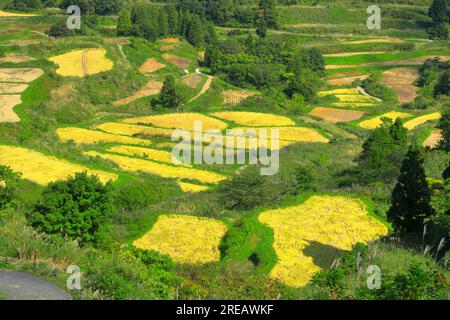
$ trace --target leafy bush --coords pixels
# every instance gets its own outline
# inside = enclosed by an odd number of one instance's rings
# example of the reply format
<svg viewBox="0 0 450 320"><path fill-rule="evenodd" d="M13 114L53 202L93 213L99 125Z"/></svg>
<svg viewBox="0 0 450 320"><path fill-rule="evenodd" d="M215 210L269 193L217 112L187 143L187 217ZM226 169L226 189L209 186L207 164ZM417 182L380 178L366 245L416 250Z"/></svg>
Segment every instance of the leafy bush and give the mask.
<svg viewBox="0 0 450 320"><path fill-rule="evenodd" d="M9 204L17 197L17 190L20 185L20 174L15 173L8 167L0 166L0 210L4 209Z"/></svg>

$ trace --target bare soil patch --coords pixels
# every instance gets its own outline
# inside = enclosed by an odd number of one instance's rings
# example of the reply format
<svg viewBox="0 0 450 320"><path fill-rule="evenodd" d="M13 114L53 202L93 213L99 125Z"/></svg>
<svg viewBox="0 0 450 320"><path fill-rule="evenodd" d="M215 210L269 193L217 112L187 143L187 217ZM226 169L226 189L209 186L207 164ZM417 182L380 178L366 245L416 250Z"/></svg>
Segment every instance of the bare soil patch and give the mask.
<svg viewBox="0 0 450 320"><path fill-rule="evenodd" d="M0 68L0 82L23 82L27 83L32 81L38 78L44 74L43 70L36 68Z"/></svg>
<svg viewBox="0 0 450 320"><path fill-rule="evenodd" d="M130 43L130 40L128 38L124 37L120 38L105 38L104 41L105 43L112 44L118 44L125 45Z"/></svg>
<svg viewBox="0 0 450 320"><path fill-rule="evenodd" d="M317 107L308 115L316 117L331 123L348 122L360 119L366 114L366 112L350 110L347 110L331 108Z"/></svg>
<svg viewBox="0 0 450 320"><path fill-rule="evenodd" d="M413 83L416 81L419 76L419 73L417 69L407 68L397 68L384 72L381 81L382 84L386 85L392 89L397 95L400 103L408 103L413 101L416 97L418 89Z"/></svg>
<svg viewBox="0 0 450 320"><path fill-rule="evenodd" d="M370 76L368 75L361 75L359 76L347 77L329 80L327 82L329 85L334 86L347 86L351 85L354 81L359 80L364 80L368 78Z"/></svg>
<svg viewBox="0 0 450 320"><path fill-rule="evenodd" d="M57 99L63 98L68 96L72 93L73 89L73 86L71 85L63 85L51 91L51 96L54 98L59 98Z"/></svg>
<svg viewBox="0 0 450 320"><path fill-rule="evenodd" d="M223 92L223 95L224 103L234 105L238 104L243 101L249 97L256 95L255 93L246 91L232 90L228 90Z"/></svg>
<svg viewBox="0 0 450 320"><path fill-rule="evenodd" d="M325 79L334 79L347 77L358 76L362 75L362 73L358 72L348 71L350 72L346 72L336 73L325 77Z"/></svg>
<svg viewBox="0 0 450 320"><path fill-rule="evenodd" d="M18 122L21 120L18 116L13 110L14 107L22 103L21 99L21 95L0 95L0 123L5 122Z"/></svg>
<svg viewBox="0 0 450 320"><path fill-rule="evenodd" d="M208 76L208 77L200 92L194 97L190 100L190 102L195 100L204 94L209 90L214 79L214 77L210 76Z"/></svg>
<svg viewBox="0 0 450 320"><path fill-rule="evenodd" d="M27 89L28 87L28 85L27 84L9 83L0 83L0 94L6 94L21 93Z"/></svg>
<svg viewBox="0 0 450 320"><path fill-rule="evenodd" d="M149 58L139 69L139 71L144 74L147 74L152 73L166 67L166 65L158 62L156 59L152 58Z"/></svg>
<svg viewBox="0 0 450 320"><path fill-rule="evenodd" d="M162 56L166 61L167 61L172 64L173 64L182 69L188 69L191 63L191 61L187 59L182 58L175 55L169 54L167 53Z"/></svg>
<svg viewBox="0 0 450 320"><path fill-rule="evenodd" d="M173 45L163 45L158 49L161 51L169 51L175 48L175 46Z"/></svg>
<svg viewBox="0 0 450 320"><path fill-rule="evenodd" d="M158 94L161 92L164 83L160 82L151 80L141 89L130 96L126 98L117 101L112 104L115 106L120 106L128 104L136 100L141 98Z"/></svg>

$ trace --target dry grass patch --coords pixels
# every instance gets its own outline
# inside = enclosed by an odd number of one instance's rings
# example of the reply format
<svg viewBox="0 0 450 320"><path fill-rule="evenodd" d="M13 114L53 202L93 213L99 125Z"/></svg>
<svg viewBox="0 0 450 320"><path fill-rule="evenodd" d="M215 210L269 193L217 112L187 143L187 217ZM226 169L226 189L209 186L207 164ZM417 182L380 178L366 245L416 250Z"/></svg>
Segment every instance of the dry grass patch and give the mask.
<svg viewBox="0 0 450 320"><path fill-rule="evenodd" d="M351 250L353 245L360 242L367 243L387 234L388 230L385 225L369 216L366 208L360 201L345 197L327 196L313 196L303 204L297 206L263 212L259 217L259 221L273 229L274 233L274 240L273 247L279 260L270 273L271 277L293 287L302 287L306 285L314 274L322 270L314 262L314 258L305 254L305 250L313 243L317 243L337 249L347 251Z"/></svg>
<svg viewBox="0 0 450 320"><path fill-rule="evenodd" d="M114 106L120 106L128 104L141 98L150 96L158 94L162 91L163 83L158 81L150 80L152 81L148 81L146 85L141 89L130 96L126 98L121 99L113 103Z"/></svg>
<svg viewBox="0 0 450 320"><path fill-rule="evenodd" d="M178 44L182 41L178 38L163 38L165 39L161 39L161 43L162 42L170 44Z"/></svg>
<svg viewBox="0 0 450 320"><path fill-rule="evenodd" d="M376 39L356 40L350 40L352 41L344 40L345 41L340 40L341 43L344 44L359 44L378 43L404 43L404 41L400 39L394 38L378 38Z"/></svg>
<svg viewBox="0 0 450 320"><path fill-rule="evenodd" d="M414 101L416 97L418 89L413 83L418 79L419 73L417 69L407 68L398 68L387 71L385 71L381 80L381 83L391 88L397 95L400 103L408 103Z"/></svg>
<svg viewBox="0 0 450 320"><path fill-rule="evenodd" d="M393 111L395 112L390 112L374 118L367 120L364 121L359 124L360 127L367 129L375 129L382 125L382 120L383 118L387 118L392 120L392 122L395 122L398 118L403 119L410 117L412 117L412 115L407 113L397 112Z"/></svg>
<svg viewBox="0 0 450 320"><path fill-rule="evenodd" d="M216 184L226 179L225 176L212 172L190 168L183 167L171 166L147 160L133 158L111 154L99 153L100 152L89 151L82 154L93 157L99 157L111 161L121 168L122 170L132 172L142 172L171 179L193 179L205 184Z"/></svg>
<svg viewBox="0 0 450 320"><path fill-rule="evenodd" d="M234 90L227 90L222 93L224 101L225 104L234 105L236 105L248 98L256 95L256 93L246 91Z"/></svg>
<svg viewBox="0 0 450 320"><path fill-rule="evenodd" d="M166 67L166 65L159 62L155 59L154 58L150 58L139 68L139 72L143 73L144 74L149 74L164 68Z"/></svg>
<svg viewBox="0 0 450 320"><path fill-rule="evenodd" d="M370 67L384 67L407 66L413 66L422 65L425 61L430 59L439 58L443 62L450 61L450 56L424 56L422 57L415 58L400 60L391 61L373 62L360 64L346 65L326 65L326 69L332 70L337 69L349 68Z"/></svg>
<svg viewBox="0 0 450 320"><path fill-rule="evenodd" d="M327 80L327 84L331 86L349 86L353 84L353 82L357 81L358 80L364 80L368 78L370 76L368 75L359 75L361 76L356 76L340 78L336 79Z"/></svg>
<svg viewBox="0 0 450 320"><path fill-rule="evenodd" d="M66 128L58 128L56 132L59 138L63 142L68 142L72 141L78 144L87 144L110 143L118 143L136 145L149 145L152 143L147 140L112 134L99 131L85 129L73 127L68 127Z"/></svg>
<svg viewBox="0 0 450 320"><path fill-rule="evenodd" d="M160 46L159 50L164 52L165 51L169 51L175 48L177 46L173 45L163 45L161 46Z"/></svg>
<svg viewBox="0 0 450 320"><path fill-rule="evenodd" d="M0 146L0 164L2 165L9 166L13 171L20 172L23 178L34 182L41 185L46 185L54 181L67 179L69 176L73 176L76 173L85 171L90 175L97 175L102 183L105 183L116 180L118 176L114 174L98 170L92 170L86 167L53 157L25 148L6 146Z"/></svg>
<svg viewBox="0 0 450 320"><path fill-rule="evenodd" d="M99 73L111 70L113 67L113 62L106 57L106 50L102 48L98 49L85 49L72 51L64 54L49 58L48 60L53 62L60 67L55 72L61 76L70 77L82 77Z"/></svg>
<svg viewBox="0 0 450 320"><path fill-rule="evenodd" d="M22 103L20 95L0 95L0 123L8 122L11 123L18 122L21 120L20 119L13 109L16 106Z"/></svg>
<svg viewBox="0 0 450 320"><path fill-rule="evenodd" d="M276 115L263 113L249 112L219 112L211 114L214 116L226 120L234 122L240 125L253 127L272 126L295 126L295 122L287 117Z"/></svg>
<svg viewBox="0 0 450 320"><path fill-rule="evenodd" d="M316 117L331 123L348 122L360 119L362 117L367 113L365 112L349 110L346 110L331 108L318 107L309 113L309 115Z"/></svg>
<svg viewBox="0 0 450 320"><path fill-rule="evenodd" d="M5 63L20 63L27 62L35 60L35 59L26 55L22 54L12 53L8 53L10 54L6 54L4 57L0 58L0 64Z"/></svg>
<svg viewBox="0 0 450 320"><path fill-rule="evenodd" d="M443 131L438 130L434 130L430 135L424 142L423 145L423 147L431 149L433 149L437 148L444 139L442 132Z"/></svg>
<svg viewBox="0 0 450 320"><path fill-rule="evenodd" d="M190 131L194 131L194 126L195 122L202 122L202 128L205 132L207 130L214 129L221 130L226 128L227 124L219 120L202 114L196 113L173 113L171 114L159 115L143 117L131 118L122 120L122 122L130 124L140 124L151 125L156 127L176 129L184 129Z"/></svg>
<svg viewBox="0 0 450 320"><path fill-rule="evenodd" d="M162 55L163 58L170 63L173 64L182 69L188 69L191 63L191 61L187 59L182 58L178 56L167 53L166 53Z"/></svg>
<svg viewBox="0 0 450 320"><path fill-rule="evenodd" d="M439 120L441 117L442 116L440 112L435 112L437 113L433 113L426 115L421 116L411 120L405 123L404 126L406 129L411 130L415 129L417 127L430 121Z"/></svg>
<svg viewBox="0 0 450 320"><path fill-rule="evenodd" d="M9 83L0 83L0 94L4 94L21 93L27 89L28 87L28 85L27 84Z"/></svg>
<svg viewBox="0 0 450 320"><path fill-rule="evenodd" d="M186 264L202 264L220 261L220 254L219 245L227 230L226 225L218 220L206 218L201 218L193 216L175 215L161 215L150 231L140 239L134 241L133 245L139 249L148 250L155 250L163 254L169 255L175 262Z"/></svg>
<svg viewBox="0 0 450 320"><path fill-rule="evenodd" d="M0 82L17 82L28 83L33 81L40 77L44 74L43 70L36 68L0 68Z"/></svg>

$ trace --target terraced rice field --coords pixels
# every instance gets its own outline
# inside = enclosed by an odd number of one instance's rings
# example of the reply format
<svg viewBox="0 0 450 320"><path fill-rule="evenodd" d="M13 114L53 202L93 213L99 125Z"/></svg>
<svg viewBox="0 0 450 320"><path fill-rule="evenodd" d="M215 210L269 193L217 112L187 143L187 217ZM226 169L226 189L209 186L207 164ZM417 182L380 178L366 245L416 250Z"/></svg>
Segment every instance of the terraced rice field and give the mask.
<svg viewBox="0 0 450 320"><path fill-rule="evenodd" d="M220 130L227 128L227 124L217 119L210 117L204 115L199 113L172 113L174 114L159 115L143 117L131 118L123 120L122 122L130 124L140 124L151 125L156 127L176 129L182 129L190 131L194 131L195 122L201 122L203 130L217 129Z"/></svg>
<svg viewBox="0 0 450 320"><path fill-rule="evenodd" d="M256 95L256 93L246 91L232 90L227 90L223 92L223 99L225 104L232 105L236 105L248 98Z"/></svg>
<svg viewBox="0 0 450 320"><path fill-rule="evenodd" d="M25 62L32 61L35 59L24 54L10 53L8 54L7 54L3 57L0 58L0 64L7 63L21 63Z"/></svg>
<svg viewBox="0 0 450 320"><path fill-rule="evenodd" d="M395 112L390 112L377 117L371 118L373 119L366 120L360 123L359 126L366 129L374 129L382 125L382 119L385 118L391 119L393 123L394 122L399 118L404 119L411 117L412 117L412 115L407 113L398 112L394 111Z"/></svg>
<svg viewBox="0 0 450 320"><path fill-rule="evenodd" d="M141 98L150 96L158 94L162 91L163 83L158 81L151 80L147 82L147 83L144 87L130 96L126 98L124 98L114 102L113 105L118 106L126 105Z"/></svg>
<svg viewBox="0 0 450 320"><path fill-rule="evenodd" d="M385 225L370 216L366 208L360 201L349 198L336 196L313 196L303 204L287 208L263 212L259 217L259 221L273 229L274 233L274 240L273 247L279 260L270 273L271 277L293 287L302 287L306 285L314 274L320 271L321 267L315 264L315 257L306 255L307 249L315 244L333 249L349 251L355 244L360 242L367 243L387 234L388 230Z"/></svg>
<svg viewBox="0 0 450 320"><path fill-rule="evenodd" d="M336 97L340 101L332 104L341 107L361 107L374 106L375 99L372 98L366 95L363 95L359 89L355 88L349 89L337 89L325 91L321 91L317 94L321 97L329 96L331 95Z"/></svg>
<svg viewBox="0 0 450 320"><path fill-rule="evenodd" d="M401 104L406 103L413 102L416 97L418 89L413 83L418 79L419 73L417 69L409 68L398 68L386 71L385 71L381 80L381 83L391 88L396 94Z"/></svg>
<svg viewBox="0 0 450 320"><path fill-rule="evenodd" d="M122 145L120 146L115 146L108 149L107 151L111 153L115 153L125 155L138 157L148 159L154 161L171 164L175 164L177 160L172 158L172 153L165 151L158 150L149 148L138 147L132 146L126 146ZM187 167L191 167L189 164Z"/></svg>
<svg viewBox="0 0 450 320"><path fill-rule="evenodd" d="M333 65L326 65L325 69L332 70L349 68L372 67L392 67L399 66L397 67L406 66L418 66L422 65L425 61L430 59L439 58L443 62L450 61L450 56L424 56L422 57L399 60L390 61L372 62L357 64Z"/></svg>
<svg viewBox="0 0 450 320"><path fill-rule="evenodd" d="M170 166L147 160L139 159L111 154L90 151L82 153L88 156L95 157L99 157L103 159L111 161L125 171L134 172L142 172L170 179L193 179L202 183L209 184L216 184L226 179L225 176L212 172L190 168Z"/></svg>
<svg viewBox="0 0 450 320"><path fill-rule="evenodd" d="M13 108L18 105L22 104L21 95L0 95L0 123L10 123L19 122L20 120L19 116L14 112Z"/></svg>
<svg viewBox="0 0 450 320"><path fill-rule="evenodd" d="M367 113L365 112L351 110L347 110L331 108L318 107L309 113L309 115L316 117L331 123L348 122L360 119Z"/></svg>
<svg viewBox="0 0 450 320"><path fill-rule="evenodd" d="M188 193L196 193L205 191L209 188L208 187L195 184L178 181L177 183L183 192Z"/></svg>
<svg viewBox="0 0 450 320"><path fill-rule="evenodd" d="M175 262L186 264L202 264L220 261L220 254L219 245L227 230L227 228L225 224L217 220L192 216L176 215L161 215L148 233L133 243L136 248L147 250L155 250L163 254L169 255Z"/></svg>
<svg viewBox="0 0 450 320"><path fill-rule="evenodd" d="M28 85L26 84L14 83L0 83L0 94L6 94L21 93L27 89L28 87Z"/></svg>
<svg viewBox="0 0 450 320"><path fill-rule="evenodd" d="M404 124L404 127L409 130L412 130L421 125L426 123L426 122L438 120L441 118L441 114L440 112L437 112L433 113L421 116L413 119L409 121Z"/></svg>
<svg viewBox="0 0 450 320"><path fill-rule="evenodd" d="M170 63L182 69L188 69L191 63L191 61L172 54L166 53L162 55L163 58Z"/></svg>
<svg viewBox="0 0 450 320"><path fill-rule="evenodd" d="M173 130L169 129L149 127L147 126L135 125L123 123L119 123L107 122L109 123L104 123L96 126L96 130L97 129L116 135L132 136L139 135L147 137L148 136L158 136L171 137ZM136 144L135 142L131 144Z"/></svg>
<svg viewBox="0 0 450 320"><path fill-rule="evenodd" d="M136 138L124 136L101 132L102 131L91 130L73 127L68 127L66 128L58 128L56 132L59 138L63 142L68 142L72 141L78 144L87 144L112 143L116 143L136 145L150 145L151 141L143 139Z"/></svg>
<svg viewBox="0 0 450 320"><path fill-rule="evenodd" d="M100 49L84 49L72 51L64 54L49 58L48 60L58 65L57 74L67 77L84 77L88 75L92 75L108 71L113 68L113 63L110 59L106 58L106 50L102 48Z"/></svg>
<svg viewBox="0 0 450 320"><path fill-rule="evenodd" d="M424 141L423 146L423 147L431 149L434 149L438 147L443 140L444 138L441 130L434 130L426 140Z"/></svg>
<svg viewBox="0 0 450 320"><path fill-rule="evenodd" d="M150 74L166 67L166 65L159 62L155 59L154 58L150 58L139 68L139 72L143 73L144 74Z"/></svg>
<svg viewBox="0 0 450 320"><path fill-rule="evenodd" d="M4 18L21 17L29 17L36 16L36 14L26 14L18 13L6 12L2 10L0 10L0 18Z"/></svg>
<svg viewBox="0 0 450 320"><path fill-rule="evenodd" d="M246 136L253 136L258 137L263 141L263 137L259 135L260 131L259 129L265 130L266 129L269 134L266 139L271 139L270 132L271 129L278 130L279 134L280 144L283 142L289 142L293 143L298 142L308 142L325 143L329 143L329 139L325 137L315 130L310 128L300 127L270 127L260 128L256 130L243 127L239 127L232 130L232 134L237 137L245 135Z"/></svg>
<svg viewBox="0 0 450 320"><path fill-rule="evenodd" d="M93 170L86 167L50 156L25 148L8 146L0 146L0 165L9 166L13 171L20 172L23 178L41 185L45 185L58 180L63 180L79 172L86 172L90 175L94 175L98 176L101 182L105 183L116 180L118 176L114 174L98 170Z"/></svg>
<svg viewBox="0 0 450 320"><path fill-rule="evenodd" d="M287 117L276 115L263 113L247 112L218 112L211 115L229 121L231 121L239 125L253 127L274 126L295 126L295 122Z"/></svg>
<svg viewBox="0 0 450 320"><path fill-rule="evenodd" d="M190 74L192 75L187 75L187 76L183 78L181 82L185 85L193 89L195 89L202 83L203 79L202 75L198 74Z"/></svg>

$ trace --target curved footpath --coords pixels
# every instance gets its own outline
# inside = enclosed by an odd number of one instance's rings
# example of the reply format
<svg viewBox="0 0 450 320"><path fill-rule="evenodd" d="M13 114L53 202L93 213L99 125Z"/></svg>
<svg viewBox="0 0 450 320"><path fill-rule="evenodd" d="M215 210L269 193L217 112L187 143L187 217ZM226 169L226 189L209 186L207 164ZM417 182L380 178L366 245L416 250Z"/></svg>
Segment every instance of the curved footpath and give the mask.
<svg viewBox="0 0 450 320"><path fill-rule="evenodd" d="M53 283L38 277L30 273L0 270L0 299L13 300L71 300L71 295Z"/></svg>

